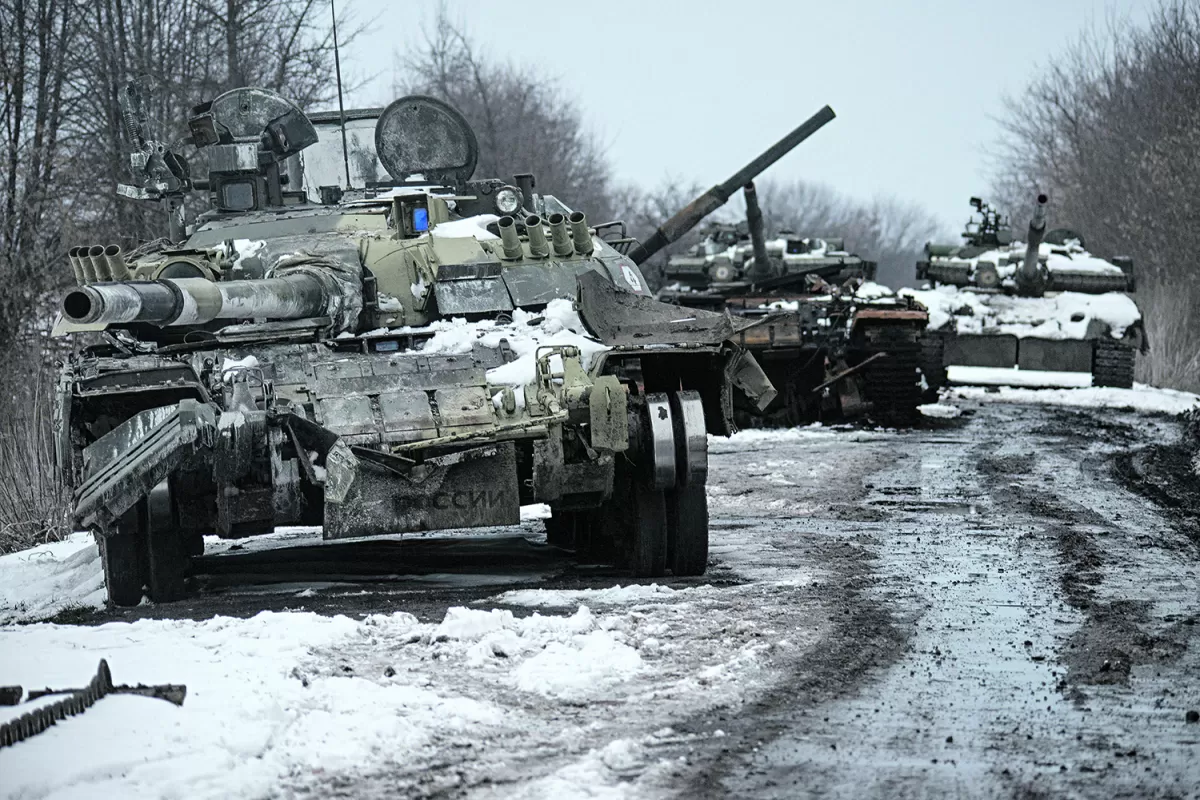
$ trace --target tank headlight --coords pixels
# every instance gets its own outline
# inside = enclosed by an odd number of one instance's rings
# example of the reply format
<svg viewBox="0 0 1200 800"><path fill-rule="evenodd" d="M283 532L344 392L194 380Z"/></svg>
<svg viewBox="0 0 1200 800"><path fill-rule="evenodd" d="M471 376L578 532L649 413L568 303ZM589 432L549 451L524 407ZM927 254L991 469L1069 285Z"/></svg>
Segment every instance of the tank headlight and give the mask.
<svg viewBox="0 0 1200 800"><path fill-rule="evenodd" d="M510 187L505 187L496 192L495 199L495 206L497 211L502 215L509 215L513 214L520 208L521 198L518 190Z"/></svg>

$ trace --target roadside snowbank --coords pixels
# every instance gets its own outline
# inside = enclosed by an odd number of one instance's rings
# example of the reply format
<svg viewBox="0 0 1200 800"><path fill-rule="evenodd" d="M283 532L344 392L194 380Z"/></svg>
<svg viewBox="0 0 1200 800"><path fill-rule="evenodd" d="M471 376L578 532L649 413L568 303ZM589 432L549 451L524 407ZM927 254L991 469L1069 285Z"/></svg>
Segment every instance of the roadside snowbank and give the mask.
<svg viewBox="0 0 1200 800"><path fill-rule="evenodd" d="M692 588L676 589L658 584L618 586L601 589L567 590L537 589L507 591L488 600L497 604L536 607L570 607L583 603L594 605L616 605L668 599L696 590Z"/></svg>
<svg viewBox="0 0 1200 800"><path fill-rule="evenodd" d="M107 598L100 563L98 549L90 533L76 533L59 542L47 544L0 556L0 625L50 617L69 608L98 608L103 606Z"/></svg>
<svg viewBox="0 0 1200 800"><path fill-rule="evenodd" d="M918 406L918 411L924 416L933 419L953 419L961 416L961 410L956 406L939 402L934 404L927 404Z"/></svg>
<svg viewBox="0 0 1200 800"><path fill-rule="evenodd" d="M766 449L778 444L791 444L808 441L828 441L837 437L844 441L869 441L888 434L878 431L856 429L853 425L836 425L832 426L814 423L806 426L784 429L753 428L739 431L730 437L709 436L709 453L724 453L760 449Z"/></svg>
<svg viewBox="0 0 1200 800"><path fill-rule="evenodd" d="M207 797L289 796L381 781L399 796L456 753L465 756L464 769L486 754L475 783L486 785L487 764L524 759L570 740L565 759L522 772L506 797L555 785L577 792L621 790L620 764L639 755L639 742L667 722L716 707L733 708L774 680L771 654L810 645L816 633L785 624L772 610L779 587L753 586L711 592L683 602L684 592L658 592L663 601L603 615L580 605L569 615L517 617L509 610L450 608L439 623L423 623L403 611L356 620L299 612L263 612L249 619L153 620L79 627L45 624L0 628L0 673L6 684L63 687L81 684L106 657L117 683L184 683L189 691L183 708L149 698L118 696L103 699L90 710L0 754L4 789L18 796ZM597 702L608 709L602 722L587 710ZM654 722L645 713L647 696L654 696Z"/></svg>
<svg viewBox="0 0 1200 800"><path fill-rule="evenodd" d="M947 367L947 379L950 384L981 385L986 386L1012 386L1062 388L1085 388L1091 386L1092 378L1089 372L1054 371L1011 368L967 366L954 365Z"/></svg>
<svg viewBox="0 0 1200 800"><path fill-rule="evenodd" d="M954 387L944 396L948 399L967 399L985 402L1001 402L1095 408L1111 408L1173 414L1182 413L1196 407L1200 397L1191 393L1136 384L1133 389L1101 387L1050 389L967 387Z"/></svg>

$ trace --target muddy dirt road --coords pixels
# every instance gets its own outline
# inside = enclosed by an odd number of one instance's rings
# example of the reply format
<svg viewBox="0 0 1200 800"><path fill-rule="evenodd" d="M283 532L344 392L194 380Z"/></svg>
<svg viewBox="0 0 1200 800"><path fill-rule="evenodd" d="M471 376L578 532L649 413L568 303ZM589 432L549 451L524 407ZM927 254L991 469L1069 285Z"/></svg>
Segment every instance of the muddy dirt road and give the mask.
<svg viewBox="0 0 1200 800"><path fill-rule="evenodd" d="M1163 446L1179 438L1176 419L1120 410L1058 408L965 401L964 416L912 432L812 429L743 435L711 443L712 564L706 577L632 595L602 591L629 579L611 570L580 568L538 543L538 521L524 524L525 540L474 534L452 543L408 544L407 559L421 558L420 574L388 578L387 548L371 550L371 576L349 585L307 575L298 556L289 584L247 586L226 562L203 595L181 603L74 615L79 627L31 625L8 629L13 647L40 654L30 674L42 675L44 659L105 653L130 680L186 680L200 690L192 713L212 715L211 727L261 725L260 711L233 722L236 702L203 706L205 689L219 698L222 674L187 672L188 659L164 658L162 674L139 666L221 633L246 642L245 660L232 667L226 637L191 658L223 665L233 692L260 672L277 676L253 689L281 709L254 754L286 796L541 797L1193 797L1200 792L1200 570L1193 484L1173 478L1185 471L1187 455ZM420 688L434 703L424 718L404 699L395 712L312 696L323 685L347 697ZM226 741L197 729L167 755L208 771ZM365 735L393 712L421 731L421 748L395 752L394 737ZM175 785L125 765L121 786L168 795ZM483 722L445 724L446 709L466 702ZM299 655L250 644L252 636L297 640ZM32 766L23 784L34 797L53 789ZM49 757L72 743L57 729L39 744ZM248 785L213 772L214 792L246 792ZM334 614L348 615L320 644L298 624L323 631ZM319 719L324 745L299 733ZM336 769L327 758L329 747L344 757ZM271 546L295 545L285 534Z"/></svg>
<svg viewBox="0 0 1200 800"><path fill-rule="evenodd" d="M792 494L782 481L764 491L742 477L775 460L796 459L778 473L791 476L816 452L829 453L830 475L811 474L794 496L810 498L815 487L830 487L822 507L786 522L764 523L779 562L812 563L828 571L817 600L833 625L822 644L793 663L791 677L738 717L713 763L701 757L693 788L702 796L813 797L1191 797L1200 793L1200 656L1197 639L1200 592L1197 545L1188 515L1166 512L1146 499L1144 482L1160 486L1163 475L1145 475L1147 446L1176 439L1175 423L1129 413L988 405L952 428L871 439L846 449L833 444L723 454L717 474L730 492L748 491L753 505Z"/></svg>

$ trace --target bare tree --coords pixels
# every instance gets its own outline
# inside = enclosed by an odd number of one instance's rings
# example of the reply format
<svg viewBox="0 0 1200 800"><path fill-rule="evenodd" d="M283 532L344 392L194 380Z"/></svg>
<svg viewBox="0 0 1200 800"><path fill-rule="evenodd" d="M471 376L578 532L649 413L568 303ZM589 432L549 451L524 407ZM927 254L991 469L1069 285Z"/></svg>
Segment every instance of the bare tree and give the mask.
<svg viewBox="0 0 1200 800"><path fill-rule="evenodd" d="M51 382L45 373L56 354L45 337L59 292L71 278L64 254L69 245L117 242L127 245L162 234L166 224L160 212L116 198L115 184L127 179L127 149L117 99L120 88L134 78L146 85L149 117L160 126L159 139L180 144L190 106L244 84L274 89L306 107L330 99L334 91L329 5L319 0L5 0L0 0L0 133L5 141L0 162L0 461L0 548L54 533L66 520L48 446ZM352 41L358 30L344 25L342 42Z"/></svg>
<svg viewBox="0 0 1200 800"><path fill-rule="evenodd" d="M577 104L552 81L531 68L492 60L480 51L463 29L451 22L443 6L425 38L424 47L398 61L395 88L397 95L414 93L430 95L446 101L462 113L475 130L481 147L477 175L510 179L515 173L534 172L540 191L562 197L569 205L585 212L594 219L608 218L613 212L610 170L602 145L588 129Z"/></svg>
<svg viewBox="0 0 1200 800"><path fill-rule="evenodd" d="M78 6L68 0L3 0L0 6L0 71L3 75L3 95L0 104L0 123L3 127L5 149L0 208L0 353L8 348L56 273L66 199L58 191L64 145L61 132L70 108L67 85L71 77L68 54L75 39Z"/></svg>
<svg viewBox="0 0 1200 800"><path fill-rule="evenodd" d="M915 266L926 242L938 235L941 227L937 219L919 206L891 197L883 196L864 202L839 193L826 185L802 181L783 182L764 180L757 184L767 235L788 229L801 236L844 238L847 247L864 258L878 262L877 281L896 287L911 283ZM648 236L660 224L700 194L702 187L671 178L655 189L647 191L627 189L615 197L633 233L639 237ZM668 255L687 249L702 237L705 225L701 225L655 256L646 270L650 281L655 284ZM722 209L713 215L713 220L727 222L743 219L746 213L740 192Z"/></svg>
<svg viewBox="0 0 1200 800"><path fill-rule="evenodd" d="M705 190L698 182L669 177L652 189L630 186L623 186L614 193L613 203L618 215L626 223L629 236L645 241L664 222L688 204ZM661 287L663 280L663 269L670 255L684 251L700 241L705 226L701 224L678 240L666 246L640 267L652 288ZM733 219L730 213L718 212L714 219Z"/></svg>

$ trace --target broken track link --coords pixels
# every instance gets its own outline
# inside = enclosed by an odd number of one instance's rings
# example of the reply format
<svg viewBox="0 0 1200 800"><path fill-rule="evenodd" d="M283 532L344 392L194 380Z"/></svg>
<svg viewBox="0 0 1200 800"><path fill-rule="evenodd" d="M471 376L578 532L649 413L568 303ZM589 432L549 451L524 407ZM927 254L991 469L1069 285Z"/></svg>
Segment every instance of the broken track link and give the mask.
<svg viewBox="0 0 1200 800"><path fill-rule="evenodd" d="M82 713L101 699L111 694L135 694L162 699L182 707L186 693L186 686L178 685L144 686L113 686L111 672L106 660L101 659L96 673L84 688L57 691L48 689L30 692L28 699L33 700L47 696L61 694L61 698L0 725L0 748L12 746L45 731L64 718Z"/></svg>

